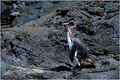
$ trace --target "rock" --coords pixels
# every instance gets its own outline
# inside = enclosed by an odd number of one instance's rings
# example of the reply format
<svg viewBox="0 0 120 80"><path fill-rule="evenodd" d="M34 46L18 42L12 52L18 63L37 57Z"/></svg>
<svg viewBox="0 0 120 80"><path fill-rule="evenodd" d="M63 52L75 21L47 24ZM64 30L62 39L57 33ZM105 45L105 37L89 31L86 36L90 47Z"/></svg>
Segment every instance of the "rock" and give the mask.
<svg viewBox="0 0 120 80"><path fill-rule="evenodd" d="M31 1L34 3L28 2L23 2L27 5L23 6L25 5L22 5L22 3L19 3L19 5L21 12L19 17L15 17L17 18L13 21L13 24L12 22L13 27L18 27L23 24L32 20L34 20L40 18L42 18L40 17L48 14L53 11L55 10L53 9L58 9L56 8L63 4L64 3L59 3L59 6L56 6L57 4L58 3L54 4L51 2L45 2L43 1L39 2L33 1L35 2ZM57 7L54 7L55 6ZM32 9L29 9L30 8Z"/></svg>
<svg viewBox="0 0 120 80"><path fill-rule="evenodd" d="M5 3L1 2L1 6L2 6L1 10L1 14L5 13L9 8Z"/></svg>
<svg viewBox="0 0 120 80"><path fill-rule="evenodd" d="M3 1L5 4L10 5L11 5L17 1L13 2L10 0L7 1Z"/></svg>
<svg viewBox="0 0 120 80"><path fill-rule="evenodd" d="M52 79L50 78L54 79L58 79L58 78L62 79L66 79L71 73L72 72L64 72L66 71L62 72L58 72L48 71L38 68L39 69L33 69L27 68L17 67L16 69L18 70L11 70L6 72L2 78L3 79L9 79L7 78L12 79L25 79L25 78L29 79L27 78L32 79ZM57 73L57 77L56 75ZM13 75L15 76L12 76Z"/></svg>
<svg viewBox="0 0 120 80"><path fill-rule="evenodd" d="M38 18L38 14L35 14L33 13L35 12L32 13L33 14L34 14L35 15L32 15L31 16L31 12L29 15L29 13L27 14L22 14L24 15L19 18L16 18L14 22L12 24L13 26L18 27L23 24L29 21L34 20Z"/></svg>
<svg viewBox="0 0 120 80"><path fill-rule="evenodd" d="M9 78L10 79L21 79L30 78L31 79L32 78L33 80L34 76L38 77L37 76L39 73L39 79L43 79L41 75L43 75L41 74L45 72L44 71L39 69L31 69L27 68L17 67L17 70L10 70L6 72L2 78L5 79ZM28 76L31 75L31 77ZM13 76L10 75L15 75ZM34 75L35 73L36 75ZM40 76L41 76L41 77L40 78Z"/></svg>
<svg viewBox="0 0 120 80"><path fill-rule="evenodd" d="M120 15L117 15L113 17L108 21L108 24L113 26L116 32L120 29L118 29L119 24L118 17Z"/></svg>
<svg viewBox="0 0 120 80"><path fill-rule="evenodd" d="M110 70L112 71L105 72L95 73L89 74L89 78L92 79L118 79L119 78L118 75L118 71Z"/></svg>
<svg viewBox="0 0 120 80"><path fill-rule="evenodd" d="M95 15L99 15L100 16L104 15L104 8L96 7L89 7L88 10L89 13Z"/></svg>
<svg viewBox="0 0 120 80"><path fill-rule="evenodd" d="M63 10L59 9L61 10L58 9L56 12L56 15L60 15L64 17L67 13L69 10Z"/></svg>
<svg viewBox="0 0 120 80"><path fill-rule="evenodd" d="M105 19L109 19L119 14L118 12L114 12L107 14L105 17Z"/></svg>
<svg viewBox="0 0 120 80"><path fill-rule="evenodd" d="M25 28L23 31L23 28L16 28L12 30L14 31L13 34L11 29L8 29L8 33L9 32L12 34L7 34L7 32L3 32L3 34L4 39L6 39L8 43L9 46L10 44L10 48L4 49L2 49L2 59L3 61L8 60L7 64L10 64L22 66L29 65L40 66L45 68L49 68L53 66L51 65L55 65L60 64L59 62L59 58L61 58L64 54L65 56L64 52L61 56L57 57L58 53L54 56L58 58L58 62L57 63L55 59L54 61L54 57L51 55L54 55L54 53L50 47L51 44L48 44L50 43L43 40L47 40L47 36L49 32L47 28L41 27L39 28L34 29L30 28ZM41 32L44 34L40 34L39 37L34 37L36 36L37 36L36 32L38 31L38 33L42 33ZM4 37L5 36L9 36L7 35L13 35L15 36L11 38L10 36L8 37ZM7 54L7 49L9 51L12 53L8 53L12 55L7 55L6 52ZM35 38L33 39L35 40L28 40L33 37ZM5 44L4 41L2 47L4 46L5 48L7 47L3 45ZM66 67L66 65L63 61L63 65L65 65ZM2 69L4 69L3 67L2 65ZM38 51L41 50L41 52ZM49 53L47 52L48 51L49 51ZM30 31L31 29L31 33ZM38 43L39 41L39 45ZM34 49L33 47L34 45ZM53 57L53 59L51 58ZM64 59L66 59L65 57ZM27 58L27 62L26 60ZM35 31L35 34L34 32ZM43 47L45 48L42 48ZM47 55L49 56L46 56ZM21 64L22 63L24 64ZM26 64L27 63L29 64ZM47 51L46 50L47 49Z"/></svg>
<svg viewBox="0 0 120 80"><path fill-rule="evenodd" d="M120 6L119 5L118 3L120 2L115 3L111 2L107 2L109 3L106 3L104 7L105 7L105 11L108 13L114 12L118 11Z"/></svg>

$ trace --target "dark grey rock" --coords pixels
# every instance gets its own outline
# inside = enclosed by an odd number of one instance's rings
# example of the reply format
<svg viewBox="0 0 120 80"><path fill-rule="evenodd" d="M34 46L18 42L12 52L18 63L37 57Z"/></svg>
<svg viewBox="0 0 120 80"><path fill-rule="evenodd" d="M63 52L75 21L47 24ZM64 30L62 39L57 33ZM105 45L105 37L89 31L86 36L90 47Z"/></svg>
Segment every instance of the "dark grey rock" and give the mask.
<svg viewBox="0 0 120 80"><path fill-rule="evenodd" d="M114 12L118 11L120 6L119 3L120 2L115 3L111 2L107 2L109 3L106 3L104 7L105 7L105 11L108 13Z"/></svg>
<svg viewBox="0 0 120 80"><path fill-rule="evenodd" d="M17 27L23 24L32 20L34 20L38 18L38 15L36 14L34 15L27 15L22 17L22 15L19 19L15 19L15 20L12 24L13 26L17 26Z"/></svg>
<svg viewBox="0 0 120 80"><path fill-rule="evenodd" d="M104 8L96 7L89 7L88 10L89 13L95 15L100 15L100 16L104 15Z"/></svg>
<svg viewBox="0 0 120 80"><path fill-rule="evenodd" d="M9 8L5 3L1 2L1 8L0 6L1 10L1 14L5 13Z"/></svg>
<svg viewBox="0 0 120 80"><path fill-rule="evenodd" d="M119 14L118 12L113 12L108 14L104 17L107 19L109 19Z"/></svg>

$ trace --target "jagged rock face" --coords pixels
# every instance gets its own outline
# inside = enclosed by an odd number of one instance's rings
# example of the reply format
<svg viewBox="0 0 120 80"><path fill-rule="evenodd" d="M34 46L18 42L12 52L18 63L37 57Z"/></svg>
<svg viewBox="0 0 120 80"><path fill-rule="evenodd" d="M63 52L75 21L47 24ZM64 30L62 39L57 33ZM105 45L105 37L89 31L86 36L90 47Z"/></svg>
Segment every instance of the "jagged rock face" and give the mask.
<svg viewBox="0 0 120 80"><path fill-rule="evenodd" d="M1 30L1 62L2 78L5 79L118 79L119 77L119 63L118 65L119 59L119 47L118 49L119 43L118 44L119 38L119 21L118 6L119 8L118 2L94 2L90 2L86 1L84 2L74 2L74 3L67 6L65 5L64 4L65 8L59 8L51 13L40 18L40 19L28 22L27 23L15 28L5 28ZM78 37L88 48L90 54L90 58L93 62L96 67L94 68L84 68L80 71L77 73L73 73L70 69L74 66L70 61L68 56L69 52L69 49L67 44L66 31L63 25L62 24L63 22L68 20L70 19L74 19L78 26L77 25L76 37ZM53 5L48 5L51 6Z"/></svg>
<svg viewBox="0 0 120 80"><path fill-rule="evenodd" d="M100 14L99 9L96 9L98 7L94 7L89 5L89 8L88 6L87 11L86 9L85 11L83 7L83 10L78 6L81 5L81 3L80 3L76 5L71 8L72 7L65 9L61 9L63 10L56 11L56 13L52 18L47 21L48 26L53 26L53 25L59 30L63 29L61 32L62 33L58 33L56 34L62 35L66 34L64 33L64 29L62 25L59 24L63 22L67 19L69 20L71 18L76 19L76 23L78 23L78 32L79 30L80 34L78 34L78 37L82 39L89 47L90 49L90 53L97 54L95 55L100 54L105 54L109 53L118 54L118 37L117 39L118 33L118 29L119 31L118 26L119 22L118 18L118 14L114 15L111 19L107 20L109 19L103 19L105 15L104 14L104 9L101 16L98 16L100 15L96 12L97 10L99 12ZM90 10L94 12L93 13L93 15L89 10L90 9L93 8L93 10ZM81 6L84 7L85 7L87 5L83 5L85 6ZM107 10L106 7L105 9ZM114 50L113 48L114 46ZM94 11L95 10L96 10L96 11Z"/></svg>

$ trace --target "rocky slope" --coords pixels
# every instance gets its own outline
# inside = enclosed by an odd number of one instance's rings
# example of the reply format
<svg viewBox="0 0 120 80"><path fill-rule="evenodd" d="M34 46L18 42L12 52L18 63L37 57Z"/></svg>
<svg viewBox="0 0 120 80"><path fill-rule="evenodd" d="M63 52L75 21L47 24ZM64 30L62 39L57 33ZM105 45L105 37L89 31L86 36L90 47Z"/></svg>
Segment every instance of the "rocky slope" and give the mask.
<svg viewBox="0 0 120 80"><path fill-rule="evenodd" d="M19 16L21 17L16 17L14 21L12 22L15 27L3 28L2 27L1 34L1 74L2 72L1 78L4 79L118 79L119 77L119 22L119 6L120 6L117 1L112 2L108 2L84 1L79 1L81 2L67 2L67 4L69 3L70 4L66 6L66 2L58 3L54 2L55 5L51 5L51 13L47 13L47 12L38 19L36 19L32 21L26 21L26 23L21 23L25 20L23 18L25 13L24 12ZM76 36L82 40L88 48L89 49L90 57L96 67L94 68L84 68L80 71L76 73L74 73L69 69L74 66L73 65L70 61L68 57L69 51L68 44L67 46L66 32L63 25L61 24L65 21L71 19L75 19L76 23L80 26L78 26L78 30ZM56 5L60 5L59 6L54 9ZM30 2L27 6L29 7L31 3ZM36 4L38 3L34 3L34 5ZM38 13L34 13L34 15L36 14Z"/></svg>

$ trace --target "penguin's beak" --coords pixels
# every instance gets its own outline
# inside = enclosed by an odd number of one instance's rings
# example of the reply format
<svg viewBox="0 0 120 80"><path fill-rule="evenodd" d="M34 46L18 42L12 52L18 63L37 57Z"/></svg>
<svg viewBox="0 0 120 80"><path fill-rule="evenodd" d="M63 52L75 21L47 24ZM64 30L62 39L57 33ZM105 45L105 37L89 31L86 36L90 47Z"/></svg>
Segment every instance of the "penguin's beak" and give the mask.
<svg viewBox="0 0 120 80"><path fill-rule="evenodd" d="M65 26L69 24L69 22L68 22L62 24Z"/></svg>

